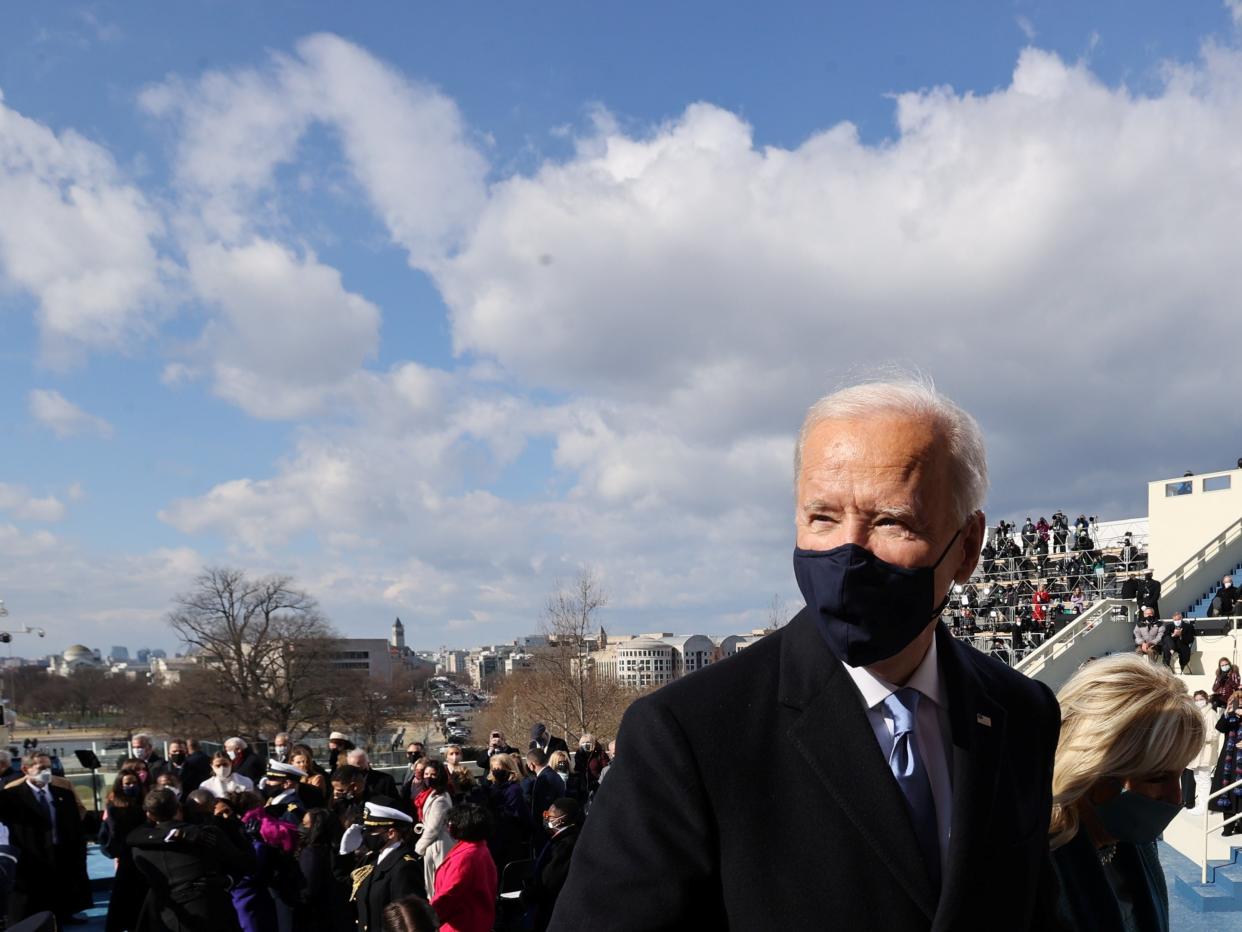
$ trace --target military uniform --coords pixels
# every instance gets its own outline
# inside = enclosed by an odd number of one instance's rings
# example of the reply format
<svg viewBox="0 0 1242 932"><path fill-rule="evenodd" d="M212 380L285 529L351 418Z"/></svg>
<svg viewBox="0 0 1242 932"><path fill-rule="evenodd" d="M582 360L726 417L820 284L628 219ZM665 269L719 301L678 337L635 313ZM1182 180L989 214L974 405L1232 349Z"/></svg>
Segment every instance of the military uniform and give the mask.
<svg viewBox="0 0 1242 932"><path fill-rule="evenodd" d="M377 865L373 860L354 871L356 887L354 897L357 909L359 932L370 932L382 929L383 911L388 904L410 895L425 896L422 859L414 854L412 845L404 843L389 851Z"/></svg>
<svg viewBox="0 0 1242 932"><path fill-rule="evenodd" d="M374 852L367 855L365 862L351 872L351 897L356 907L359 932L378 932L382 929L384 908L389 904L410 895L425 897L422 859L415 854L413 845L403 840L395 844L386 844L390 830L407 831L413 827L413 821L408 814L397 809L367 801L362 824L351 827L342 838L340 854L344 855L361 847L366 836L366 846Z"/></svg>

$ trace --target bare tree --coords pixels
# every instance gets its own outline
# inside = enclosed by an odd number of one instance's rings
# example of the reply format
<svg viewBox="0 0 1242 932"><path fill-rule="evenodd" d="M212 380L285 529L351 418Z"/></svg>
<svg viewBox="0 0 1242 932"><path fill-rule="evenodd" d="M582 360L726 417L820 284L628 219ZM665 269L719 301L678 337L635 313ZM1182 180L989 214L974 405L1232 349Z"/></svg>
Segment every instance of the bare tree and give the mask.
<svg viewBox="0 0 1242 932"><path fill-rule="evenodd" d="M230 568L210 568L197 578L192 589L176 597L168 621L199 663L204 675L195 677L194 701L202 717L229 732L257 739L266 727L276 731L296 731L321 722L326 701L334 692L330 658L336 648L337 636L310 595L293 587L291 578L277 575L251 580L243 571Z"/></svg>
<svg viewBox="0 0 1242 932"><path fill-rule="evenodd" d="M788 620L785 606L783 600L779 594L773 594L772 598L767 608L767 618L765 627L774 630L783 626Z"/></svg>
<svg viewBox="0 0 1242 932"><path fill-rule="evenodd" d="M560 726L566 734L579 734L587 730L594 711L596 677L587 660L587 655L599 627L598 612L607 605L607 596L591 568L586 568L568 585L559 584L548 600L539 630L548 638L548 646L536 652L535 667L544 682L546 710L545 722Z"/></svg>
<svg viewBox="0 0 1242 932"><path fill-rule="evenodd" d="M332 723L345 726L346 730L362 738L364 747L369 751L374 748L382 732L398 721L403 721L414 711L414 677L399 673L390 684L372 678L364 673L353 673L343 680L330 708Z"/></svg>

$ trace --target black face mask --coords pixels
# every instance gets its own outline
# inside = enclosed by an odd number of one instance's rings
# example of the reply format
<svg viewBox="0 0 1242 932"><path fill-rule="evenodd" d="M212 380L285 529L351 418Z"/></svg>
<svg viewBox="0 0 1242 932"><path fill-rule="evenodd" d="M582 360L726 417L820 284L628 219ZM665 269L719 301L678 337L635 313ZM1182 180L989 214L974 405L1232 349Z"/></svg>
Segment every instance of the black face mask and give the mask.
<svg viewBox="0 0 1242 932"><path fill-rule="evenodd" d="M180 766L185 762L186 756L183 752L174 752L170 754L169 758L172 763Z"/></svg>
<svg viewBox="0 0 1242 932"><path fill-rule="evenodd" d="M271 799L279 795L285 791L285 786L274 786L270 784L266 784L262 789L262 793L265 798Z"/></svg>
<svg viewBox="0 0 1242 932"><path fill-rule="evenodd" d="M384 833L373 832L364 834L363 839L363 844L368 851L374 852L383 849L388 843L387 835Z"/></svg>
<svg viewBox="0 0 1242 932"><path fill-rule="evenodd" d="M407 752L407 758L409 763L413 764L423 756L422 754L414 752Z"/></svg>
<svg viewBox="0 0 1242 932"><path fill-rule="evenodd" d="M851 666L865 666L895 655L911 643L943 609L949 600L947 596L933 609L936 570L962 532L958 530L935 563L925 567L908 568L885 562L863 547L850 543L825 551L794 549L794 573L804 598L833 654Z"/></svg>

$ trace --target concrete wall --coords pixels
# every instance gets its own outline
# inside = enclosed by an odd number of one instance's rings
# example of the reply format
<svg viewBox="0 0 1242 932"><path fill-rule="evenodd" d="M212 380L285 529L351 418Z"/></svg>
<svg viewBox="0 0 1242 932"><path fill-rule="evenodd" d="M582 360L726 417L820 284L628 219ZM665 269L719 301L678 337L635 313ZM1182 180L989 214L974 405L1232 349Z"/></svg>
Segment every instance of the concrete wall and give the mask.
<svg viewBox="0 0 1242 932"><path fill-rule="evenodd" d="M1157 579L1165 579L1184 562L1207 544L1211 538L1242 517L1242 470L1235 469L1187 477L1175 477L1149 483L1148 512L1149 563ZM1228 483L1228 488L1211 491L1205 491L1205 482L1208 487ZM1172 495L1168 493L1189 489L1188 494Z"/></svg>

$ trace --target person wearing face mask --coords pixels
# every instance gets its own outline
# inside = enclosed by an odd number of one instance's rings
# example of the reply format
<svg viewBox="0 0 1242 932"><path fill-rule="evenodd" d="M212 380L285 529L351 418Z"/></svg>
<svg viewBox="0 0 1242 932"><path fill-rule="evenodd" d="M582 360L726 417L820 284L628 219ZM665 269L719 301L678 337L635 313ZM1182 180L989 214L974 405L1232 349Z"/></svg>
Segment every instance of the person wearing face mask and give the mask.
<svg viewBox="0 0 1242 932"><path fill-rule="evenodd" d="M1051 690L952 637L940 618L954 583L967 584L978 562L986 526L987 465L983 437L975 419L921 380L851 385L813 404L795 447L794 576L807 606L787 624L733 656L634 700L622 719L628 757L645 765L616 768L593 802L550 925L557 932L699 928L821 928L826 920L854 932L993 928L999 915L1011 930L1043 928L1052 899L1046 826L1059 712ZM797 806L758 805L753 774L737 765L737 748L765 748L764 774L781 773L782 795ZM978 884L998 862L1005 864L1004 884ZM724 576L731 572L728 547L711 551Z"/></svg>
<svg viewBox="0 0 1242 932"><path fill-rule="evenodd" d="M357 929L361 932L381 932L384 908L390 903L409 895L424 896L423 864L406 838L413 826L412 817L396 808L373 801L366 803L362 824L353 826L342 836L340 850L342 854L360 850L366 851L362 864L351 873L352 885L351 895L356 907Z"/></svg>
<svg viewBox="0 0 1242 932"><path fill-rule="evenodd" d="M105 922L105 932L125 932L136 928L139 914L150 885L133 862L126 840L130 833L144 824L146 820L142 806L146 788L133 770L122 770L117 776L107 798L98 838L100 850L105 856L114 859L115 874Z"/></svg>
<svg viewBox="0 0 1242 932"><path fill-rule="evenodd" d="M529 819L525 800L516 766L508 755L498 754L491 759L486 786L486 808L490 815L493 828L489 835L489 847L497 868L501 870L510 862L528 858Z"/></svg>
<svg viewBox="0 0 1242 932"><path fill-rule="evenodd" d="M279 762L285 763L289 762L289 756L291 748L291 741L288 732L280 732L275 735L273 739L270 751L270 755L271 759Z"/></svg>
<svg viewBox="0 0 1242 932"><path fill-rule="evenodd" d="M1057 695L1063 717L1054 770L1050 836L1055 871L1060 883L1056 914L1065 927L1100 932L1166 932L1169 928L1168 893L1156 846L1158 837L1181 809L1181 773L1203 746L1203 720L1180 680L1164 668L1132 655L1118 654L1090 662L1075 673Z"/></svg>
<svg viewBox="0 0 1242 932"><path fill-rule="evenodd" d="M303 877L299 901L294 911L293 928L299 932L333 932L353 928L355 920L353 905L349 901L350 885L335 875L333 868L339 836L332 813L325 808L315 808L303 813L301 827L301 843L297 855L299 867Z"/></svg>
<svg viewBox="0 0 1242 932"><path fill-rule="evenodd" d="M352 766L365 775L366 794L368 799L383 797L395 798L399 795L397 786L393 777L386 772L377 770L373 767L366 751L362 749L355 749L347 752L346 758L348 765Z"/></svg>
<svg viewBox="0 0 1242 932"><path fill-rule="evenodd" d="M86 869L86 846L81 819L74 792L52 782L51 756L35 748L23 760L23 781L0 792L0 819L9 829L11 842L20 852L15 873L14 886L8 901L8 922L12 924L41 911L53 912L61 926L84 922L73 914L91 908L92 901Z"/></svg>
<svg viewBox="0 0 1242 932"><path fill-rule="evenodd" d="M231 758L227 753L217 752L212 759L212 766L213 776L201 783L201 788L206 789L218 798L224 798L232 794L254 790L254 783L248 778L233 772Z"/></svg>
<svg viewBox="0 0 1242 932"><path fill-rule="evenodd" d="M521 901L528 911L534 932L544 932L548 927L557 898L567 878L573 852L578 836L577 822L580 810L578 802L570 796L556 799L544 815L541 827L549 840L536 860L530 880L524 885L521 894Z"/></svg>
<svg viewBox="0 0 1242 932"><path fill-rule="evenodd" d="M269 760L261 791L265 801L265 811L273 817L299 826L308 807L299 794L301 779L306 773L293 765L273 760Z"/></svg>
<svg viewBox="0 0 1242 932"><path fill-rule="evenodd" d="M1242 690L1236 690L1227 700L1223 713L1215 724L1215 730L1223 736L1222 745L1211 784L1211 792L1217 792L1242 778ZM1242 786L1211 801L1210 806L1213 812L1221 813L1227 819L1242 814ZM1229 836L1242 834L1242 819L1223 826L1222 835Z"/></svg>
<svg viewBox="0 0 1242 932"><path fill-rule="evenodd" d="M229 737L224 743L224 751L228 755L233 774L250 780L252 786L257 784L262 777L266 767L266 760L251 749L245 740L239 737Z"/></svg>
<svg viewBox="0 0 1242 932"><path fill-rule="evenodd" d="M434 896L434 874L455 842L448 833L446 816L452 804L448 789L448 780L446 770L440 762L432 760L425 763L422 774L421 783L427 795L423 797L420 807L419 833L414 852L423 858L425 890L428 897Z"/></svg>
<svg viewBox="0 0 1242 932"><path fill-rule="evenodd" d="M1201 689L1194 693L1193 700L1201 716L1204 727L1204 743L1198 755L1190 764L1194 782L1193 805L1190 810L1191 814L1200 815L1204 812L1206 798L1210 792L1211 776L1220 751L1220 734L1215 727L1221 713L1211 707L1207 693Z"/></svg>
<svg viewBox="0 0 1242 932"><path fill-rule="evenodd" d="M447 816L449 834L456 842L437 872L435 896L431 900L431 905L441 921L440 932L490 932L495 926L498 885L498 871L488 852L487 842L491 829L490 817L485 809L465 802L452 808Z"/></svg>
<svg viewBox="0 0 1242 932"><path fill-rule="evenodd" d="M1231 695L1242 687L1238 671L1229 658L1221 657L1218 663L1218 668L1213 683L1210 701L1213 707L1217 709L1224 709Z"/></svg>
<svg viewBox="0 0 1242 932"><path fill-rule="evenodd" d="M416 822L422 821L415 807L415 800L422 789L421 783L422 773L426 760L420 748L412 743L407 748L407 755L408 769L398 790L398 798L406 809L414 816Z"/></svg>

